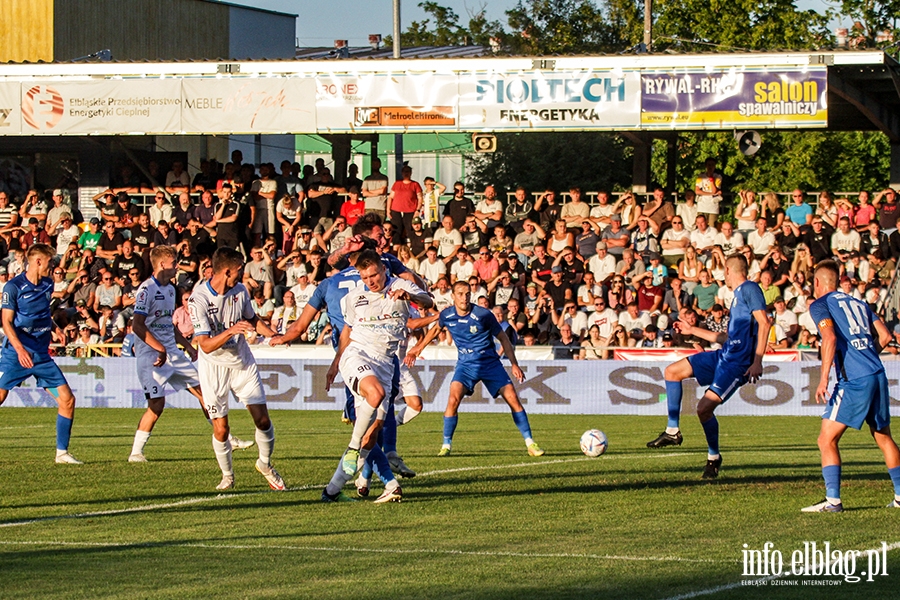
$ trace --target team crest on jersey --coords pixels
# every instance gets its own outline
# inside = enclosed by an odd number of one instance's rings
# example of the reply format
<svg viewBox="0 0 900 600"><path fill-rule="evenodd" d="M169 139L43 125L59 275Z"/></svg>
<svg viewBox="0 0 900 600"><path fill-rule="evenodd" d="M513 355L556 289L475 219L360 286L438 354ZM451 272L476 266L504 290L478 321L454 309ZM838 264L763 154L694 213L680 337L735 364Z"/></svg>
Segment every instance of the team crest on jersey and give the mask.
<svg viewBox="0 0 900 600"><path fill-rule="evenodd" d="M470 333L475 334L478 332L478 328L477 325L471 325L469 328Z"/></svg>

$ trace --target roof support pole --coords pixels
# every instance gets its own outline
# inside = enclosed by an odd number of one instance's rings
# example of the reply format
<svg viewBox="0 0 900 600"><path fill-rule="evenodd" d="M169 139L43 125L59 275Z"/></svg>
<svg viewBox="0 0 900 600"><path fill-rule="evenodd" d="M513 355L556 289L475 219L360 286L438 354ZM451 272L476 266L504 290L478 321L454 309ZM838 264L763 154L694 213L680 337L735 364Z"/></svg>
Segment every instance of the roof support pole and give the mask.
<svg viewBox="0 0 900 600"><path fill-rule="evenodd" d="M900 189L900 143L895 143L891 142L891 149L890 174L890 186L896 189Z"/></svg>
<svg viewBox="0 0 900 600"><path fill-rule="evenodd" d="M674 132L667 140L667 159L666 163L667 169L666 190L668 194L679 191L676 189L677 185L678 134Z"/></svg>
<svg viewBox="0 0 900 600"><path fill-rule="evenodd" d="M622 132L624 136L633 142L634 153L633 158L633 176L632 191L637 194L645 194L649 191L651 172L651 159L652 139L651 135L641 132Z"/></svg>

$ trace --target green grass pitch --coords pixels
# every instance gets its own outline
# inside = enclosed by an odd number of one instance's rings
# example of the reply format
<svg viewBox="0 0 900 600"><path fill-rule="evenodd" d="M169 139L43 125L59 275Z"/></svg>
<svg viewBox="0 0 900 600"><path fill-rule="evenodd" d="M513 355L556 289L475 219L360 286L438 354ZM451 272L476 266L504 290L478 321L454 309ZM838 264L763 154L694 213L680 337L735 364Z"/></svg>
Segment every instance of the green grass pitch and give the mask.
<svg viewBox="0 0 900 600"><path fill-rule="evenodd" d="M530 458L509 415L462 413L451 458L439 459L441 415L424 414L400 430L400 452L420 476L402 482L405 498L401 504L322 504L319 497L351 432L335 412L272 411L277 440L273 462L292 491L272 493L254 467L256 448L235 452L236 488L222 495L213 490L220 477L210 443L211 430L198 410L169 410L162 418L146 449L148 464L126 463L139 410L91 409L77 411L71 450L85 465L53 465L55 412L47 409L0 409L0 594L1 598L475 598L748 598L894 598L900 578L900 549L888 550L887 576L834 586L807 586L808 576L765 580L765 587L744 586L742 557L743 545L756 550L771 541L789 566L791 553L809 540L845 551L900 543L900 510L886 509L893 492L880 453L867 433L849 431L844 440L844 514L800 514L799 509L824 497L816 440L819 424L817 418L721 417L723 464L720 480L710 483L699 480L707 451L696 418L684 418L685 445L651 452L643 446L663 428L665 417L589 416L530 416L536 439L548 454ZM577 445L582 431L601 428L610 440L609 452L596 460L583 457ZM235 410L231 418L234 434L252 440L252 425L245 411Z"/></svg>

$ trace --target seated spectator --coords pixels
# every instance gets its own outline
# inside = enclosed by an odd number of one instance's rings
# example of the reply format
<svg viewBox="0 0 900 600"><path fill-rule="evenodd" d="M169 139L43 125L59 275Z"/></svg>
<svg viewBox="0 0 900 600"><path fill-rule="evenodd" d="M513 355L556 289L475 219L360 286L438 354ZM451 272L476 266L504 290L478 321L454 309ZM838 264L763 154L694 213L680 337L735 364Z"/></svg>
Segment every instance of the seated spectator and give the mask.
<svg viewBox="0 0 900 600"><path fill-rule="evenodd" d="M489 185L485 187L483 199L476 205L474 212L474 217L483 223L487 228L491 229L502 223L503 215L503 205L497 197L496 191L493 185Z"/></svg>
<svg viewBox="0 0 900 600"><path fill-rule="evenodd" d="M115 279L119 280L122 286L128 278L128 272L132 269L137 268L141 274L141 282L146 278L146 274L144 270L145 264L142 258L133 251L134 246L130 240L125 240L121 246L121 254L115 257L109 270Z"/></svg>
<svg viewBox="0 0 900 600"><path fill-rule="evenodd" d="M760 287L763 292L767 307L771 308L776 298L781 296L781 291L777 286L773 285L773 277L771 271L762 271L760 274L760 279L759 283Z"/></svg>
<svg viewBox="0 0 900 600"><path fill-rule="evenodd" d="M676 205L676 215L682 218L683 224L685 229L690 234L696 227L696 218L699 214L695 191L690 189L685 191L683 195L685 203ZM738 209L735 209L735 215L739 214ZM753 218L755 221L755 211Z"/></svg>
<svg viewBox="0 0 900 600"><path fill-rule="evenodd" d="M440 311L453 305L452 290L449 281L445 275L438 278L433 290L433 296L435 304L435 310Z"/></svg>
<svg viewBox="0 0 900 600"><path fill-rule="evenodd" d="M626 310L619 314L618 323L628 333L628 346L632 347L636 345L639 340L643 339L644 335L644 331L651 323L651 317L646 311L640 312L637 301L631 301L626 305Z"/></svg>
<svg viewBox="0 0 900 600"><path fill-rule="evenodd" d="M179 223L183 227L187 227L189 221L195 217L195 207L188 192L180 192L178 195L178 204L173 207L171 221Z"/></svg>
<svg viewBox="0 0 900 600"><path fill-rule="evenodd" d="M549 255L556 258L562 250L568 247L574 247L575 241L574 232L568 230L566 224L566 220L560 219L555 223L553 232L547 240L546 250Z"/></svg>
<svg viewBox="0 0 900 600"><path fill-rule="evenodd" d="M770 326L769 337L767 342L766 351L768 353L789 348L789 340L783 328L775 320L771 312L768 316Z"/></svg>
<svg viewBox="0 0 900 600"><path fill-rule="evenodd" d="M304 269L297 272L297 283L289 289L293 297L293 302L300 311L307 305L316 289L317 285L309 281L309 277Z"/></svg>
<svg viewBox="0 0 900 600"><path fill-rule="evenodd" d="M284 303L282 306L275 308L271 320L271 325L273 330L280 335L284 335L292 323L298 319L302 310L296 303L294 299L294 295L291 291L287 291L284 295Z"/></svg>
<svg viewBox="0 0 900 600"><path fill-rule="evenodd" d="M561 331L564 324L569 326L574 337L580 338L586 332L588 325L588 321L586 313L579 310L576 304L570 301L565 303L562 311L559 315L555 324Z"/></svg>
<svg viewBox="0 0 900 600"><path fill-rule="evenodd" d="M593 257L596 251L596 246L599 241L598 231L590 220L585 220L582 224L582 230L575 238L575 247L579 256L585 261Z"/></svg>
<svg viewBox="0 0 900 600"><path fill-rule="evenodd" d="M189 306L188 302L191 295L191 291L187 289L178 289L176 295L179 300L178 305L173 314L173 324L181 333L186 339L190 340L193 336L193 325L191 320Z"/></svg>
<svg viewBox="0 0 900 600"><path fill-rule="evenodd" d="M274 277L272 267L272 261L263 251L262 247L257 246L252 248L251 253L251 260L245 266L244 270L243 283L251 293L258 288L263 291L264 298L269 299L273 297Z"/></svg>
<svg viewBox="0 0 900 600"><path fill-rule="evenodd" d="M681 280L686 291L691 294L694 288L700 282L700 273L703 269L703 264L699 259L693 246L689 246L685 250L684 258L679 265L678 272L678 276Z"/></svg>
<svg viewBox="0 0 900 600"><path fill-rule="evenodd" d="M477 219L472 215L466 217L464 224L458 229L462 239L462 245L468 249L470 254L474 254L481 247L489 244L489 240L488 227L481 220Z"/></svg>
<svg viewBox="0 0 900 600"><path fill-rule="evenodd" d="M406 268L415 273L417 273L420 262L413 254L409 246L405 244L398 247L396 255L398 259Z"/></svg>
<svg viewBox="0 0 900 600"><path fill-rule="evenodd" d="M418 273L432 288L440 278L446 275L447 271L446 263L438 258L438 251L433 245L426 250L426 258L419 265Z"/></svg>
<svg viewBox="0 0 900 600"><path fill-rule="evenodd" d="M165 181L165 186L170 193L175 193L180 189L185 188L189 188L191 182L189 175L184 169L184 165L182 161L177 160L172 163L172 169L167 173Z"/></svg>
<svg viewBox="0 0 900 600"><path fill-rule="evenodd" d="M79 248L95 251L103 234L100 230L100 220L94 216L89 222L87 230L81 233L77 241Z"/></svg>
<svg viewBox="0 0 900 600"><path fill-rule="evenodd" d="M157 191L154 200L154 204L148 210L151 227L157 228L160 222L170 222L173 218L173 207L168 201L165 193L161 191Z"/></svg>
<svg viewBox="0 0 900 600"><path fill-rule="evenodd" d="M130 236L130 240L134 246L135 252L140 255L151 248L156 232L154 228L150 226L150 217L145 213L141 213L136 218L136 223L131 229Z"/></svg>
<svg viewBox="0 0 900 600"><path fill-rule="evenodd" d="M50 235L42 228L38 219L34 217L30 217L28 220L28 228L22 239L23 248L28 248L37 243L51 245Z"/></svg>
<svg viewBox="0 0 900 600"><path fill-rule="evenodd" d="M433 238L432 229L424 227L423 223L421 218L416 217L411 220L411 230L407 238L407 243L411 252L418 262L424 259L427 248L433 244Z"/></svg>
<svg viewBox="0 0 900 600"><path fill-rule="evenodd" d="M576 297L576 302L579 307L590 311L594 310L593 306L595 299L603 297L603 288L595 282L592 271L587 270L584 274L584 278L581 285L577 288Z"/></svg>
<svg viewBox="0 0 900 600"><path fill-rule="evenodd" d="M488 285L488 293L492 295L490 299L493 306L505 306L511 298L521 299L521 294L520 289L515 286L512 282L511 277L509 272L504 270L500 274L496 280Z"/></svg>
<svg viewBox="0 0 900 600"><path fill-rule="evenodd" d="M527 199L527 193L524 187L519 186L515 191L513 202L509 203L504 214L507 225L512 228L516 234L520 234L525 230L524 225L525 221L529 220L534 209L533 203Z"/></svg>
<svg viewBox="0 0 900 600"><path fill-rule="evenodd" d="M698 314L705 317L716 302L717 295L719 287L716 283L712 281L709 271L703 268L700 273L700 283L696 285L692 291L692 295L695 299L695 303L694 307Z"/></svg>
<svg viewBox="0 0 900 600"><path fill-rule="evenodd" d="M645 328L643 338L637 342L636 347L643 348L658 348L662 347L662 339L659 335L659 330L657 326L652 323Z"/></svg>
<svg viewBox="0 0 900 600"><path fill-rule="evenodd" d="M513 251L519 255L520 260L523 264L527 264L529 259L534 255L534 248L544 240L546 234L542 228L530 219L524 219L521 225L522 231L516 235L513 245Z"/></svg>
<svg viewBox="0 0 900 600"><path fill-rule="evenodd" d="M850 252L859 251L861 239L859 233L850 227L850 220L846 217L842 217L839 221L838 230L831 236L831 248L833 253L838 260L842 262L846 261Z"/></svg>
<svg viewBox="0 0 900 600"><path fill-rule="evenodd" d="M266 299L262 286L259 286L254 289L252 293L251 305L257 317L269 324L275 309L273 301L267 297Z"/></svg>
<svg viewBox="0 0 900 600"><path fill-rule="evenodd" d="M119 192L116 198L117 202L116 211L117 220L115 222L116 228L120 231L130 230L135 225L137 217L142 213L142 209L131 202L130 196L124 192Z"/></svg>
<svg viewBox="0 0 900 600"><path fill-rule="evenodd" d="M82 235L82 231L78 226L73 223L73 219L71 214L67 212L61 215L60 219L61 223L57 230L56 245L57 257L63 257L69 249L70 244L76 244L76 249L78 238Z"/></svg>
<svg viewBox="0 0 900 600"><path fill-rule="evenodd" d="M779 246L773 246L771 250L766 254L760 262L760 269L770 271L772 274L774 285L780 288L789 283L792 264L790 260L786 257L782 250Z"/></svg>
<svg viewBox="0 0 900 600"><path fill-rule="evenodd" d="M698 314L693 310L688 308L683 311L679 318L679 320L672 325L672 330L673 346L678 347L682 347L693 348L697 350L703 350L709 346L709 342L690 333L686 335L682 330L682 322L691 328L698 327L702 328L699 322Z"/></svg>
<svg viewBox="0 0 900 600"><path fill-rule="evenodd" d="M676 267L684 256L685 250L690 244L690 233L685 229L683 217L679 216L674 216L671 221L672 226L664 231L660 243L662 256L664 264L668 267Z"/></svg>
<svg viewBox="0 0 900 600"><path fill-rule="evenodd" d="M112 272L107 270L103 272L100 279L102 283L96 288L93 309L95 313L100 313L100 307L104 305L112 307L115 310L122 308L122 288L114 280Z"/></svg>
<svg viewBox="0 0 900 600"><path fill-rule="evenodd" d="M694 306L695 298L682 287L682 281L677 277L672 277L669 282L669 287L664 296L662 307L662 311L666 313L674 313L676 316L680 314L682 310Z"/></svg>
<svg viewBox="0 0 900 600"><path fill-rule="evenodd" d="M438 249L437 256L447 265L455 258L456 254L463 243L462 236L458 230L453 227L453 220L450 216L445 216L442 221L442 227L435 232L434 236L434 243Z"/></svg>
<svg viewBox="0 0 900 600"><path fill-rule="evenodd" d="M505 226L501 224L493 227L494 236L489 240L488 245L492 252L511 252L514 246L514 240L507 235Z"/></svg>
<svg viewBox="0 0 900 600"><path fill-rule="evenodd" d="M787 218L793 223L800 227L806 226L812 221L813 215L813 210L805 201L804 194L801 190L796 189L791 193L793 204L786 209L785 213Z"/></svg>
<svg viewBox="0 0 900 600"><path fill-rule="evenodd" d="M715 303L706 318L704 319L703 324L704 328L715 333L727 333L728 325L730 321L730 316L725 314L724 308L721 304Z"/></svg>
<svg viewBox="0 0 900 600"><path fill-rule="evenodd" d="M811 223L811 230L806 233L804 237L804 243L809 249L814 265L832 256L831 245L831 237L824 228L824 222L820 216L814 216Z"/></svg>
<svg viewBox="0 0 900 600"><path fill-rule="evenodd" d="M795 313L787 309L785 300L781 295L774 300L774 320L783 330L788 340L788 344L793 343L799 333L800 329L798 318Z"/></svg>
<svg viewBox="0 0 900 600"><path fill-rule="evenodd" d="M570 201L563 206L560 215L560 219L564 221L567 228L579 230L583 221L590 218L590 206L582 201L582 190L578 187L573 187L569 189Z"/></svg>
<svg viewBox="0 0 900 600"><path fill-rule="evenodd" d="M560 335L559 339L553 343L553 360L566 359L573 359L580 358L580 352L581 348L577 338L574 335L571 327L567 324L563 324L559 329Z"/></svg>

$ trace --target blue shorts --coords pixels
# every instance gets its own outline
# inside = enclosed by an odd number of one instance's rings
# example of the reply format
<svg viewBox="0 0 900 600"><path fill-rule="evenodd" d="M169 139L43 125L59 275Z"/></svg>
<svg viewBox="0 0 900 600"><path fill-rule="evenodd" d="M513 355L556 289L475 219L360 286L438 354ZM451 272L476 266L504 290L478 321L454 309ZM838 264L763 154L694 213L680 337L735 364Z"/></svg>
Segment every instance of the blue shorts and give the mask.
<svg viewBox="0 0 900 600"><path fill-rule="evenodd" d="M823 418L838 422L859 430L864 422L868 424L876 430L880 430L890 425L890 414L889 410L890 398L888 381L885 372L881 372L846 381L839 381L824 411Z"/></svg>
<svg viewBox="0 0 900 600"><path fill-rule="evenodd" d="M9 348L4 351L0 360L0 389L9 390L16 387L31 376L36 379L38 387L46 389L55 389L67 384L67 380L58 366L50 357L42 357L32 356L35 363L31 369L24 369L19 362L15 350Z"/></svg>
<svg viewBox="0 0 900 600"><path fill-rule="evenodd" d="M505 368L498 357L485 362L458 362L452 381L461 383L465 389L464 397L471 395L479 381L484 383L492 397L497 397L501 389L512 382Z"/></svg>
<svg viewBox="0 0 900 600"><path fill-rule="evenodd" d="M689 356L688 360L692 367L693 375L701 386L705 386L720 398L723 403L729 399L738 389L742 385L748 381L745 374L750 365L730 364L722 360L722 349L714 351L707 351Z"/></svg>

